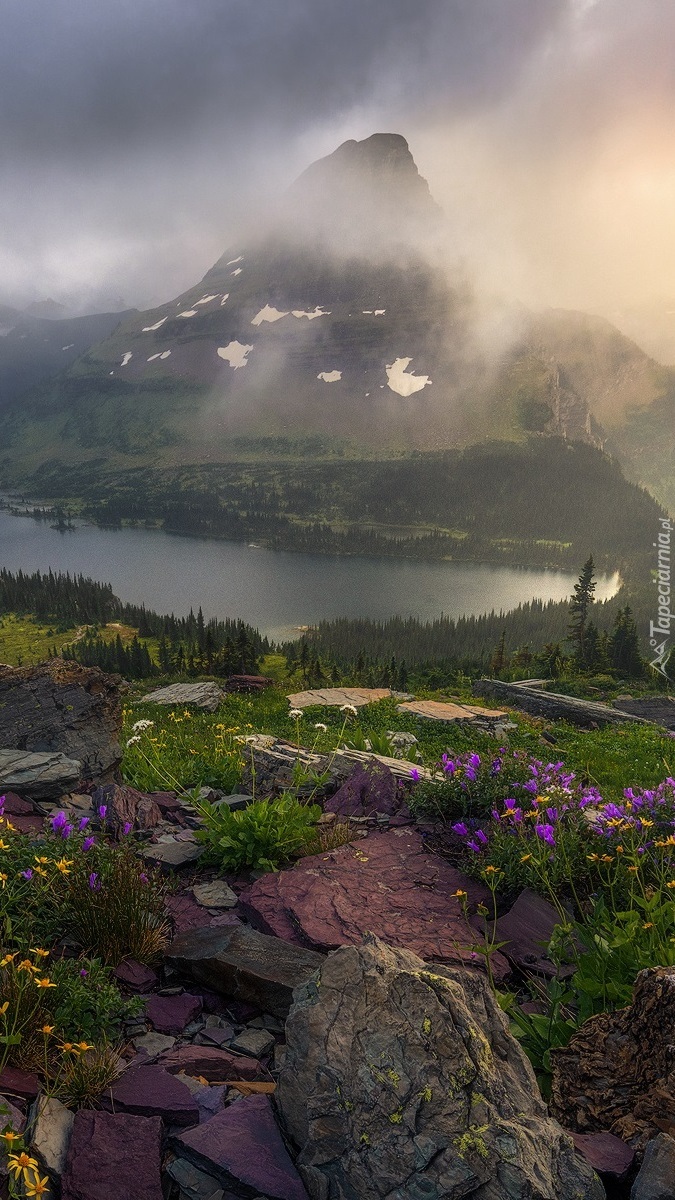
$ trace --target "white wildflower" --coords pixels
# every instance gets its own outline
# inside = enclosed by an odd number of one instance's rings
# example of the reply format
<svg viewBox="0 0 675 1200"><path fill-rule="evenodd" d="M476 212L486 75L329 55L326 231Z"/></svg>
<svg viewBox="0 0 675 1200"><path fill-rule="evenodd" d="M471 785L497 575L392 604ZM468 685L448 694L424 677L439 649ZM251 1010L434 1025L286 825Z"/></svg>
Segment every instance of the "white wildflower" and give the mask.
<svg viewBox="0 0 675 1200"><path fill-rule="evenodd" d="M129 747L135 744L140 743L141 739L140 736L136 735L129 738L126 742L126 746Z"/></svg>
<svg viewBox="0 0 675 1200"><path fill-rule="evenodd" d="M245 743L251 745L256 743L257 739L256 735L249 735L245 737Z"/></svg>
<svg viewBox="0 0 675 1200"><path fill-rule="evenodd" d="M328 728L326 724L320 723L315 723L314 728L318 730L323 732L327 732Z"/></svg>
<svg viewBox="0 0 675 1200"><path fill-rule="evenodd" d="M154 721L146 719L141 719L133 724L132 728L132 732L135 733L145 730L154 726Z"/></svg>
<svg viewBox="0 0 675 1200"><path fill-rule="evenodd" d="M294 708L289 711L289 716L293 719L300 719L303 715L302 710Z"/></svg>
<svg viewBox="0 0 675 1200"><path fill-rule="evenodd" d="M358 711L356 707L352 704L346 704L340 707L340 711L346 713L351 713L354 715L358 715Z"/></svg>

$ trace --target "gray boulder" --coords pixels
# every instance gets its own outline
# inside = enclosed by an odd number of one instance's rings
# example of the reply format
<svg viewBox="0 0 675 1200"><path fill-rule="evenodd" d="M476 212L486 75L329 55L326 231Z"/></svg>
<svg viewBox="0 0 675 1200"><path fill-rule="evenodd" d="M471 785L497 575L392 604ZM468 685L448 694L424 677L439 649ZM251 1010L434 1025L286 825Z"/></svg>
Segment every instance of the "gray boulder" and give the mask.
<svg viewBox="0 0 675 1200"><path fill-rule="evenodd" d="M59 753L33 753L16 750L0 749L0 794L6 791L18 792L25 798L41 800L57 799L73 789L82 774L82 763Z"/></svg>
<svg viewBox="0 0 675 1200"><path fill-rule="evenodd" d="M56 658L34 667L0 670L0 748L41 754L56 753L81 762L84 777L100 781L112 779L122 757L120 734L122 722L120 693L117 679L95 668L88 668Z"/></svg>
<svg viewBox="0 0 675 1200"><path fill-rule="evenodd" d="M170 685L152 692L143 697L143 702L176 707L185 706L202 708L212 712L216 711L225 698L225 694L215 682L202 682L189 684L181 683Z"/></svg>
<svg viewBox="0 0 675 1200"><path fill-rule="evenodd" d="M466 1196L481 1200L601 1200L605 1191L590 1167L576 1156L571 1138L547 1114L529 1062L512 1036L484 978L477 972L434 965L432 969L408 950L394 950L369 936L360 946L345 947L329 955L316 979L297 989L286 1027L287 1043L275 1099L286 1130L300 1152L297 1165L312 1200L458 1200Z"/></svg>
<svg viewBox="0 0 675 1200"><path fill-rule="evenodd" d="M631 1200L675 1200L675 1139L662 1132L649 1142L641 1168L631 1190Z"/></svg>

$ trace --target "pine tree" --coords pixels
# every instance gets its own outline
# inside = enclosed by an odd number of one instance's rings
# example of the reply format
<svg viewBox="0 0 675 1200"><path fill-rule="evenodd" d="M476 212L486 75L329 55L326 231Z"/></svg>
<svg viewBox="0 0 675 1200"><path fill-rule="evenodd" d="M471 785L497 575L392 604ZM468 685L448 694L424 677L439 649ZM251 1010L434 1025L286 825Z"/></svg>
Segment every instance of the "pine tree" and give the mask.
<svg viewBox="0 0 675 1200"><path fill-rule="evenodd" d="M492 656L490 663L490 670L493 675L498 676L509 666L509 657L506 650L506 632L504 629L501 634L499 642Z"/></svg>
<svg viewBox="0 0 675 1200"><path fill-rule="evenodd" d="M569 610L571 619L568 630L568 640L574 645L574 655L577 665L583 669L589 665L587 661L587 639L589 620L589 615L594 599L594 593L596 585L594 578L594 562L591 554L583 567L578 581L574 588L574 594L570 601Z"/></svg>
<svg viewBox="0 0 675 1200"><path fill-rule="evenodd" d="M640 678L644 676L644 663L641 657L638 629L630 606L626 605L617 612L612 632L609 638L608 654L611 668L621 675L630 678Z"/></svg>

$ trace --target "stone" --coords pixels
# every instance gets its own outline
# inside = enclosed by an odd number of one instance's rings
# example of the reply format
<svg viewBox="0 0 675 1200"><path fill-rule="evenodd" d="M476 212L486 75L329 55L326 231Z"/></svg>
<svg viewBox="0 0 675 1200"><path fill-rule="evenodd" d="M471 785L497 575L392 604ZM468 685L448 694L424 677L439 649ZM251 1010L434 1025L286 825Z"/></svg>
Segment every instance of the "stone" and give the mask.
<svg viewBox="0 0 675 1200"><path fill-rule="evenodd" d="M587 728L630 721L644 724L648 723L643 718L623 712L596 701L590 701L542 690L533 686L507 682L491 679L481 679L473 685L473 694L503 702L538 717L554 721L562 720Z"/></svg>
<svg viewBox="0 0 675 1200"><path fill-rule="evenodd" d="M254 1196L258 1191L271 1200L307 1200L307 1193L286 1149L275 1120L270 1100L265 1095L242 1098L206 1123L177 1136L173 1141L177 1152L214 1176L224 1187L234 1189L238 1195Z"/></svg>
<svg viewBox="0 0 675 1200"><path fill-rule="evenodd" d="M224 1085L202 1085L198 1086L197 1090L193 1093L199 1109L199 1123L203 1124L225 1108L225 1100L228 1090Z"/></svg>
<svg viewBox="0 0 675 1200"><path fill-rule="evenodd" d="M200 845L193 841L179 840L174 840L166 842L151 844L144 848L141 852L142 857L152 864L166 870L177 869L194 863L203 855L205 847Z"/></svg>
<svg viewBox="0 0 675 1200"><path fill-rule="evenodd" d="M31 1128L30 1144L31 1148L39 1158L48 1174L53 1178L60 1178L64 1169L75 1117L73 1113L54 1097L41 1096L34 1105L29 1118L29 1124Z"/></svg>
<svg viewBox="0 0 675 1200"><path fill-rule="evenodd" d="M387 731L386 737L394 747L402 749L408 749L418 744L418 739L414 734L404 731Z"/></svg>
<svg viewBox="0 0 675 1200"><path fill-rule="evenodd" d="M161 1122L158 1118L83 1109L76 1113L62 1183L62 1200L112 1200L158 1200L164 1200L161 1185Z"/></svg>
<svg viewBox="0 0 675 1200"><path fill-rule="evenodd" d="M474 722L480 717L489 721L498 721L507 717L508 713L501 710L491 710L472 705L468 705L458 701L451 701L416 700L409 702L405 702L398 705L398 711L426 719L447 723L463 722L467 721Z"/></svg>
<svg viewBox="0 0 675 1200"><path fill-rule="evenodd" d="M372 932L391 945L410 949L426 961L472 963L470 947L477 941L477 933L466 921L459 899L453 895L459 888L467 892L469 908L491 901L487 887L450 866L445 860L426 851L421 835L410 827L369 834L366 840L301 860L291 869L264 876L239 895L241 908L255 926L284 939L325 952L346 944L359 944L366 933ZM504 979L510 968L502 953L496 952L491 960L496 979Z"/></svg>
<svg viewBox="0 0 675 1200"><path fill-rule="evenodd" d="M5 816L13 817L36 814L36 810L35 805L12 792L6 791L3 796L4 800L2 807L2 811Z"/></svg>
<svg viewBox="0 0 675 1200"><path fill-rule="evenodd" d="M223 1190L213 1177L198 1169L193 1164L182 1158L175 1158L166 1166L166 1172L178 1186L180 1190L180 1200L226 1200Z"/></svg>
<svg viewBox="0 0 675 1200"><path fill-rule="evenodd" d="M229 928L215 929L201 928L178 936L169 947L166 958L169 963L225 996L255 1004L258 1008L284 1018L291 1006L293 989L306 981L323 963L322 955L290 944L275 937L270 937L244 925Z"/></svg>
<svg viewBox="0 0 675 1200"><path fill-rule="evenodd" d="M632 716L637 716L664 727L671 731L675 731L675 701L672 696L657 696L633 698L629 696L617 696L613 702L613 707Z"/></svg>
<svg viewBox="0 0 675 1200"><path fill-rule="evenodd" d="M529 1062L510 1032L508 1023L482 974L461 968L429 967L410 951L391 948L372 936L359 945L343 948L328 956L318 979L298 989L286 1026L287 1041L275 1098L286 1132L299 1151L297 1165L312 1200L346 1196L367 1200L475 1196L479 1200L603 1200L604 1190L588 1165L576 1155L571 1139L548 1115Z"/></svg>
<svg viewBox="0 0 675 1200"><path fill-rule="evenodd" d="M358 708L385 699L390 699L394 693L388 688L331 688L308 690L298 693L287 695L290 709L301 709L315 705L324 706L340 707L348 705Z"/></svg>
<svg viewBox="0 0 675 1200"><path fill-rule="evenodd" d="M0 1116L2 1123L0 1129L9 1126L14 1132L19 1133L23 1132L26 1122L26 1118L24 1113L12 1103L8 1096L0 1094L0 1105L2 1109Z"/></svg>
<svg viewBox="0 0 675 1200"><path fill-rule="evenodd" d="M181 1034L187 1025L198 1017L202 1010L202 1004L201 997L186 993L180 995L170 996L152 995L146 1007L146 1016L158 1033L167 1034Z"/></svg>
<svg viewBox="0 0 675 1200"><path fill-rule="evenodd" d="M556 976L558 969L546 953L554 928L561 923L560 913L547 901L529 889L524 889L517 898L511 909L496 921L496 941L508 943L503 947L503 952L513 964L523 969L550 977Z"/></svg>
<svg viewBox="0 0 675 1200"><path fill-rule="evenodd" d="M620 1139L609 1133L581 1134L572 1133L572 1139L576 1148L591 1166L605 1182L621 1183L626 1179L635 1160L635 1151Z"/></svg>
<svg viewBox="0 0 675 1200"><path fill-rule="evenodd" d="M37 1096L41 1089L40 1081L35 1073L9 1066L5 1066L0 1073L0 1094L6 1094L28 1100L34 1100Z"/></svg>
<svg viewBox="0 0 675 1200"><path fill-rule="evenodd" d="M114 837L118 840L125 835L125 831L143 832L154 829L162 820L162 812L154 800L130 787L113 784L107 784L95 789L92 798L92 804L97 811L102 805L106 807L105 828L113 833Z"/></svg>
<svg viewBox="0 0 675 1200"><path fill-rule="evenodd" d="M37 753L11 749L0 749L0 794L6 789L19 788L23 794L38 800L58 799L78 782L83 770L83 763L57 752L49 753Z"/></svg>
<svg viewBox="0 0 675 1200"><path fill-rule="evenodd" d="M158 1116L171 1125L186 1126L197 1124L199 1117L198 1107L188 1088L160 1065L129 1067L100 1098L104 1107L146 1117Z"/></svg>
<svg viewBox="0 0 675 1200"><path fill-rule="evenodd" d="M120 736L122 723L121 696L116 679L100 670L57 658L29 667L0 672L0 747L28 752L59 754L82 764L80 775L93 780L112 779L122 759ZM16 788L20 795L36 795L19 784ZM61 791L72 791L74 781Z"/></svg>
<svg viewBox="0 0 675 1200"><path fill-rule="evenodd" d="M178 892L166 897L165 906L170 917L176 934L183 933L196 928L240 925L240 920L233 912L223 910L216 916L207 914L202 906L198 904L191 892Z"/></svg>
<svg viewBox="0 0 675 1200"><path fill-rule="evenodd" d="M196 683L178 683L153 691L143 697L143 703L148 703L174 707L196 707L204 709L210 712L215 712L224 700L225 694L214 681Z"/></svg>
<svg viewBox="0 0 675 1200"><path fill-rule="evenodd" d="M228 909L233 908L238 902L237 894L233 891L225 881L216 879L210 882L198 884L192 889L195 898L200 905L207 908Z"/></svg>
<svg viewBox="0 0 675 1200"><path fill-rule="evenodd" d="M270 1075L256 1060L224 1050L197 1045L181 1045L161 1055L159 1065L171 1074L183 1073L204 1078L209 1082L222 1083L239 1080L264 1082L270 1080Z"/></svg>
<svg viewBox="0 0 675 1200"><path fill-rule="evenodd" d="M590 1018L574 1033L567 1046L551 1050L552 1081L551 1113L577 1133L610 1132L640 1152L660 1131L660 1123L666 1115L675 1118L675 1099L672 1082L672 1047L675 1042L675 967L656 967L641 971L636 978L631 1005L613 1013L604 1013Z"/></svg>
<svg viewBox="0 0 675 1200"><path fill-rule="evenodd" d="M36 814L32 815L20 815L11 817L10 822L14 829L17 831L30 836L36 836L44 833L44 818Z"/></svg>
<svg viewBox="0 0 675 1200"><path fill-rule="evenodd" d="M672 1200L675 1195L675 1140L661 1131L647 1146L641 1168L631 1190L631 1200Z"/></svg>
<svg viewBox="0 0 675 1200"><path fill-rule="evenodd" d="M253 796L245 793L238 793L220 797L215 803L216 807L227 806L232 811L240 811L248 807L253 801Z"/></svg>
<svg viewBox="0 0 675 1200"><path fill-rule="evenodd" d="M275 1038L268 1031L259 1029L247 1028L237 1035L231 1042L230 1048L234 1051L260 1059L267 1055L275 1048Z"/></svg>
<svg viewBox="0 0 675 1200"><path fill-rule="evenodd" d="M125 959L114 969L114 975L117 981L132 991L140 993L146 992L157 986L158 977L155 971L151 968L132 959Z"/></svg>
<svg viewBox="0 0 675 1200"><path fill-rule="evenodd" d="M145 1052L150 1058L154 1058L173 1047L177 1038L153 1031L151 1031L134 1038L133 1043L135 1050Z"/></svg>
<svg viewBox="0 0 675 1200"><path fill-rule="evenodd" d="M368 764L357 763L346 781L326 803L326 810L340 817L371 816L384 813L388 816L402 816L411 820L404 794L392 772L381 762L374 760Z"/></svg>
<svg viewBox="0 0 675 1200"><path fill-rule="evenodd" d="M222 1046L229 1045L234 1037L234 1028L231 1026L226 1027L204 1028L196 1037L197 1044L207 1045Z"/></svg>

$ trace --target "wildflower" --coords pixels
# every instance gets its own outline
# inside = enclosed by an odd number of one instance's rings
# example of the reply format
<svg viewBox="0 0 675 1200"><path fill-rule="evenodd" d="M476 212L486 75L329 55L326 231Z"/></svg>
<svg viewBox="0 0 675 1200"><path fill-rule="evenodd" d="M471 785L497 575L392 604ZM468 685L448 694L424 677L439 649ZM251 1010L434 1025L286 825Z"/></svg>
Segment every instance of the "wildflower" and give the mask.
<svg viewBox="0 0 675 1200"><path fill-rule="evenodd" d="M340 711L346 713L350 713L354 715L358 715L357 708L352 704L346 704L340 707Z"/></svg>
<svg viewBox="0 0 675 1200"><path fill-rule="evenodd" d="M22 877L29 881L33 878L33 869L29 868L19 873Z"/></svg>
<svg viewBox="0 0 675 1200"><path fill-rule="evenodd" d="M295 708L289 710L289 717L293 719L299 720L303 715L302 710Z"/></svg>
<svg viewBox="0 0 675 1200"><path fill-rule="evenodd" d="M54 815L51 819L51 823L53 832L56 833L67 823L67 817L65 811L61 810Z"/></svg>
<svg viewBox="0 0 675 1200"><path fill-rule="evenodd" d="M69 1053L75 1050L73 1043L69 1042L62 1042L61 1048L64 1052Z"/></svg>
<svg viewBox="0 0 675 1200"><path fill-rule="evenodd" d="M107 812L107 805L100 805L98 809L98 815L101 820L105 820Z"/></svg>
<svg viewBox="0 0 675 1200"><path fill-rule="evenodd" d="M73 832L73 825L69 823L65 823L60 830L60 835L62 839L67 840Z"/></svg>
<svg viewBox="0 0 675 1200"><path fill-rule="evenodd" d="M0 873L0 882L2 885L3 890L5 888L8 877L9 876L5 873Z"/></svg>
<svg viewBox="0 0 675 1200"><path fill-rule="evenodd" d="M82 845L82 849L85 853L92 848L95 844L95 839L92 835L83 841Z"/></svg>
<svg viewBox="0 0 675 1200"><path fill-rule="evenodd" d="M35 979L35 982L38 987L42 989L55 988L56 984L50 981L48 977L45 977L41 979Z"/></svg>
<svg viewBox="0 0 675 1200"><path fill-rule="evenodd" d="M144 730L153 727L154 723L152 720L146 719L141 719L132 724L132 732L136 733ZM222 726L218 726L218 728L222 728Z"/></svg>
<svg viewBox="0 0 675 1200"><path fill-rule="evenodd" d="M126 746L127 748L135 744L140 743L141 739L139 735L132 735L126 742Z"/></svg>
<svg viewBox="0 0 675 1200"><path fill-rule="evenodd" d="M502 873L501 869L493 865L487 865L485 868L485 874L495 875L494 874Z"/></svg>
<svg viewBox="0 0 675 1200"><path fill-rule="evenodd" d="M417 783L421 778L420 771L416 768L412 768L409 773L411 778Z"/></svg>
<svg viewBox="0 0 675 1200"><path fill-rule="evenodd" d="M315 723L314 728L322 732L327 732L328 728L326 724L320 723Z"/></svg>
<svg viewBox="0 0 675 1200"><path fill-rule="evenodd" d="M0 962L0 968L3 968L13 961L18 955L18 952L14 952L10 954L6 954Z"/></svg>
<svg viewBox="0 0 675 1200"><path fill-rule="evenodd" d="M523 863L529 861L532 857L531 853L529 853L522 856L521 855L520 862Z"/></svg>
<svg viewBox="0 0 675 1200"><path fill-rule="evenodd" d="M46 1036L52 1035L56 1026L46 1024L42 1026L41 1032Z"/></svg>
<svg viewBox="0 0 675 1200"><path fill-rule="evenodd" d="M74 860L67 860L63 858L54 863L55 867L59 871L64 875L68 875L70 873L69 869L73 864Z"/></svg>
<svg viewBox="0 0 675 1200"><path fill-rule="evenodd" d="M88 976L89 973L86 969L82 968L79 972L80 977L84 978Z"/></svg>
<svg viewBox="0 0 675 1200"><path fill-rule="evenodd" d="M610 863L614 861L613 856L605 854L605 855L601 856L601 861L605 863Z"/></svg>
<svg viewBox="0 0 675 1200"><path fill-rule="evenodd" d="M83 1041L79 1043L78 1042L77 1047L80 1051L85 1052L94 1049L94 1046L89 1044Z"/></svg>
<svg viewBox="0 0 675 1200"><path fill-rule="evenodd" d="M535 826L535 833L540 839L546 842L549 846L554 847L555 845L554 827L550 824L539 824Z"/></svg>
<svg viewBox="0 0 675 1200"><path fill-rule="evenodd" d="M125 822L123 828L123 836L128 836L131 831L133 827L132 822Z"/></svg>
<svg viewBox="0 0 675 1200"><path fill-rule="evenodd" d="M458 822L451 827L453 832L459 836L464 837L468 836L469 831L466 825L462 822Z"/></svg>
<svg viewBox="0 0 675 1200"><path fill-rule="evenodd" d="M33 1178L31 1179L24 1175L24 1182L26 1190L26 1197L30 1200L44 1196L50 1191L50 1186L48 1176L40 1177L36 1167L33 1172Z"/></svg>
<svg viewBox="0 0 675 1200"><path fill-rule="evenodd" d="M34 856L34 862L38 864L44 865L51 861L45 856Z"/></svg>
<svg viewBox="0 0 675 1200"><path fill-rule="evenodd" d="M92 872L89 876L88 883L90 890L94 891L98 891L101 889L101 885L97 872Z"/></svg>
<svg viewBox="0 0 675 1200"><path fill-rule="evenodd" d="M645 931L654 927L654 923L652 922L646 922L645 924L644 922L642 927Z"/></svg>
<svg viewBox="0 0 675 1200"><path fill-rule="evenodd" d="M9 1006L9 1001L5 1001L0 1008L0 1016L4 1016L8 1010Z"/></svg>
<svg viewBox="0 0 675 1200"><path fill-rule="evenodd" d="M22 1135L18 1134L14 1131L10 1129L2 1133L0 1133L0 1137L10 1144L15 1141L21 1140Z"/></svg>
<svg viewBox="0 0 675 1200"><path fill-rule="evenodd" d="M8 1159L8 1164L9 1170L13 1172L17 1180L26 1169L37 1169L37 1160L28 1155L27 1151L22 1151L19 1155L10 1153Z"/></svg>
<svg viewBox="0 0 675 1200"><path fill-rule="evenodd" d="M83 832L86 828L89 823L90 817L85 816L80 819L78 826L78 832Z"/></svg>
<svg viewBox="0 0 675 1200"><path fill-rule="evenodd" d="M16 969L19 971L24 971L36 973L39 973L39 968L35 967L28 959L23 959L18 965Z"/></svg>
<svg viewBox="0 0 675 1200"><path fill-rule="evenodd" d="M675 889L675 880L670 880L672 881L667 882L666 887L669 889Z"/></svg>
<svg viewBox="0 0 675 1200"><path fill-rule="evenodd" d="M489 840L483 830L478 829L475 836L482 845L487 845Z"/></svg>
<svg viewBox="0 0 675 1200"><path fill-rule="evenodd" d="M466 844L467 848L476 853L481 853L482 848L477 842L473 840L469 840Z"/></svg>
<svg viewBox="0 0 675 1200"><path fill-rule="evenodd" d="M453 894L452 892L452 897L462 899L467 897L467 892L461 889L457 889Z"/></svg>
<svg viewBox="0 0 675 1200"><path fill-rule="evenodd" d="M141 872L139 876L140 881L145 884L149 883L149 879L147 874L143 872Z"/></svg>
<svg viewBox="0 0 675 1200"><path fill-rule="evenodd" d="M636 873L638 869L639 868L635 865L631 865L626 869L631 873Z"/></svg>
<svg viewBox="0 0 675 1200"><path fill-rule="evenodd" d="M10 848L8 844L4 842L4 841L1 837L0 840L0 850L7 850Z"/></svg>

